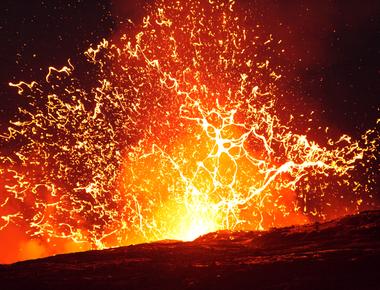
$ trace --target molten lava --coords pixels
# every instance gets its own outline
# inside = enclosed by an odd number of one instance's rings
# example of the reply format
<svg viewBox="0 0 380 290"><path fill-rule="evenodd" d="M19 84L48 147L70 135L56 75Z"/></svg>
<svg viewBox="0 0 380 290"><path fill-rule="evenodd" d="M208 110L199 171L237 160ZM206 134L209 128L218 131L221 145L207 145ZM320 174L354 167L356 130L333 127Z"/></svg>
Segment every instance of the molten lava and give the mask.
<svg viewBox="0 0 380 290"><path fill-rule="evenodd" d="M294 118L276 106L279 93L276 84L281 81L285 69L271 66L273 36L261 36L258 26L253 29L247 24L251 12L239 10L234 1L161 1L151 6L142 22L127 29L128 33L106 40L84 52L96 73L86 74L96 78L96 85L88 89L82 82L84 72L77 72L72 62L60 69L50 67L45 81L10 83L28 100L29 106L19 108L19 115L0 136L11 150L0 154L1 189L0 214L2 221L0 228L4 234L18 228L22 234L39 241L44 249L37 249L37 256L83 249L112 247L134 243L163 239L191 240L205 233L222 229L241 230L260 230L275 226L305 223L312 219L323 219L360 209L366 190L352 175L356 165L375 156L379 138L377 132L369 130L357 142L345 135L337 140L313 141L291 124ZM354 194L341 198L340 185L350 188Z"/></svg>

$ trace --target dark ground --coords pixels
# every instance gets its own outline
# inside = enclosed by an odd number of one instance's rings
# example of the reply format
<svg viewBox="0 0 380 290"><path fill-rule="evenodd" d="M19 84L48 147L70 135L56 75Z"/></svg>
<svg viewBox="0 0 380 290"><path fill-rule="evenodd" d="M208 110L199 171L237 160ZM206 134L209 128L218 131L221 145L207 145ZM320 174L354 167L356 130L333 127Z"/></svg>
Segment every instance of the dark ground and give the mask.
<svg viewBox="0 0 380 290"><path fill-rule="evenodd" d="M380 289L380 211L371 211L320 224L275 229L265 232L221 232L208 234L192 242L182 242L168 241L97 251L60 255L47 258L16 263L11 265L0 265L0 281L1 289L121 289L253 289Z"/></svg>

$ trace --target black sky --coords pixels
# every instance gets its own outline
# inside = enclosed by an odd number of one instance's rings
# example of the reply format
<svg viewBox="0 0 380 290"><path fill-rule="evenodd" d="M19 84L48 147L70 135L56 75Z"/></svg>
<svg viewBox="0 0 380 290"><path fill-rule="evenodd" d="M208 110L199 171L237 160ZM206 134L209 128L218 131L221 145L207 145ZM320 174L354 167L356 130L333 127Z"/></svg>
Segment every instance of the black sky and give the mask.
<svg viewBox="0 0 380 290"><path fill-rule="evenodd" d="M341 132L359 136L365 128L373 127L379 115L380 85L380 1L302 1L262 0L252 1L236 1L250 7L253 12L252 23L260 23L267 34L271 33L278 39L282 39L286 52L280 62L289 70L284 81L286 93L294 96L294 102L309 104L321 111L321 115L326 125L338 128ZM0 121L3 128L16 112L19 100L14 89L8 88L8 83L23 80L27 81L43 79L49 66L63 67L69 57L74 62L83 60L83 53L90 44L96 44L103 38L110 37L128 17L138 21L143 12L135 1L123 0L43 0L1 0L0 5Z"/></svg>

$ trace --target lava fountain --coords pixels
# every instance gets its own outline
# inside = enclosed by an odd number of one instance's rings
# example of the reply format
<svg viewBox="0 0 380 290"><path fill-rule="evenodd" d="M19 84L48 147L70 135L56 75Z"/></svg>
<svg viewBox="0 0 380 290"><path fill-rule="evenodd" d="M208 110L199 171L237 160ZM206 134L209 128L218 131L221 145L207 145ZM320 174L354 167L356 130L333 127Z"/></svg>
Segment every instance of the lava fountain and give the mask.
<svg viewBox="0 0 380 290"><path fill-rule="evenodd" d="M146 15L139 24L131 24L112 38L88 49L84 54L92 68L88 72L78 71L70 60L63 68L50 67L44 81L10 83L27 101L27 105L20 107L18 116L9 122L8 130L0 134L3 149L0 154L1 190L0 211L2 232L21 228L23 239L39 240L44 249L39 255L93 248L99 249L162 239L190 240L208 232L224 229L235 230L262 230L270 227L304 223L357 211L364 206L368 189L352 174L362 163L375 158L379 138L376 130L367 130L359 141L344 135L337 139L310 140L302 129L292 125L295 118L277 105L279 90L277 84L283 79L284 68L272 65L271 55L278 53L272 46L279 43L272 36L262 36L259 27L253 28L247 24L251 12L240 9L233 1L159 1L148 8ZM341 198L343 186L352 192ZM83 76L95 84L89 87Z"/></svg>

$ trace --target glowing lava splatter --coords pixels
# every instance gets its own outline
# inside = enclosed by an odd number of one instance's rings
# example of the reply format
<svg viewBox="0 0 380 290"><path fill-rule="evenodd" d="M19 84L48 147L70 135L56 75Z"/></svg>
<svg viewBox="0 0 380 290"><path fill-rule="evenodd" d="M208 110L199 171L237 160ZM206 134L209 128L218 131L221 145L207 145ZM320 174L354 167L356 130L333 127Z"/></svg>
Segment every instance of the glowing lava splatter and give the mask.
<svg viewBox="0 0 380 290"><path fill-rule="evenodd" d="M310 218L321 219L334 215L358 210L367 189L351 175L357 164L375 157L378 135L374 130L368 130L361 140L355 141L345 135L337 140L329 140L323 147L292 126L293 117L276 106L277 82L281 81L281 68L271 66L273 36L260 36L260 28L246 25L251 13L240 11L233 1L213 1L161 1L153 5L141 24L131 24L129 29L135 36L123 35L104 41L84 53L96 72L77 72L71 62L61 69L50 67L45 81L11 83L29 104L19 108L19 115L0 136L3 144L12 149L0 154L1 189L0 212L2 230L16 226L54 248L53 252L65 251L58 244L70 243L69 249L101 248L160 239L192 239L202 234L220 229L251 230L307 222ZM350 188L353 194L341 200L338 184ZM96 85L89 89L82 80L85 74L87 83L96 79Z"/></svg>

